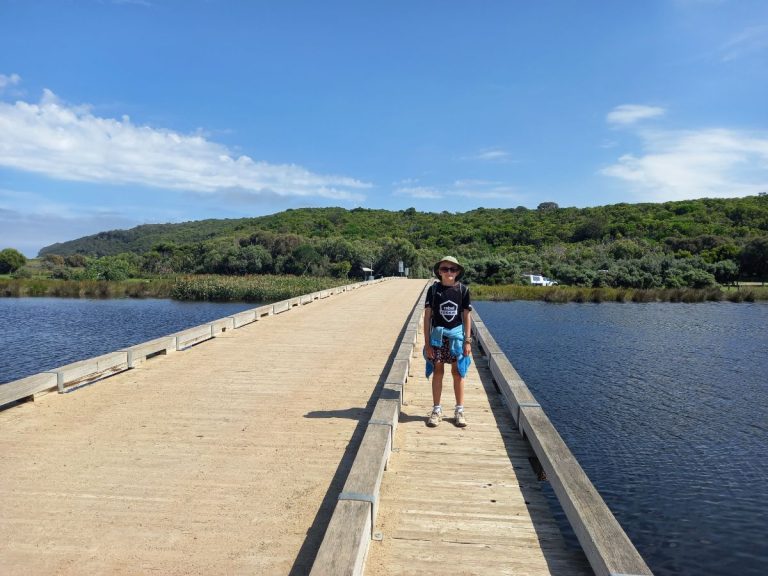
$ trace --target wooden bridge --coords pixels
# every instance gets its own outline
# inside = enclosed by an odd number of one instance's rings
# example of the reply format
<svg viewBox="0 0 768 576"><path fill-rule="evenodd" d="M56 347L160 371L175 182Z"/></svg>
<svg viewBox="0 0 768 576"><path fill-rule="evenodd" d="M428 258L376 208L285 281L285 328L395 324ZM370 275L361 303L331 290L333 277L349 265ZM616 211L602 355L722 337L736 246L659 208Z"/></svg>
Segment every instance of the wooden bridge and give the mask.
<svg viewBox="0 0 768 576"><path fill-rule="evenodd" d="M432 395L424 373L421 326L425 281L395 279L320 292L251 310L144 344L0 386L0 574L274 574L278 575L521 574L602 574L647 575L651 573L477 315L477 338L466 390L468 428L455 428L448 417L436 430L424 426ZM543 467L582 546L565 544L530 462ZM451 406L452 389L446 380L444 405Z"/></svg>

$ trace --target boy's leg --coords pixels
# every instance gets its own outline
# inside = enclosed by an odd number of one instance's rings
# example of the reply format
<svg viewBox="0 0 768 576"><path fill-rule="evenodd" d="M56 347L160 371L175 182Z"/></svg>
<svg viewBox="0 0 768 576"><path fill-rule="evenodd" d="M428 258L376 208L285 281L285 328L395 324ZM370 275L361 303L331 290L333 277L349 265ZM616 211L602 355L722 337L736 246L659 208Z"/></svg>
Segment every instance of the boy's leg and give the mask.
<svg viewBox="0 0 768 576"><path fill-rule="evenodd" d="M453 363L451 371L454 383L454 390L456 401L456 410L454 414L454 424L458 427L462 428L466 426L466 420L463 409L464 399L464 380L459 373L458 368L456 363Z"/></svg>
<svg viewBox="0 0 768 576"><path fill-rule="evenodd" d="M444 365L441 361L440 363L434 363L434 370L432 378L433 405L438 406L440 405L443 382L444 370Z"/></svg>
<svg viewBox="0 0 768 576"><path fill-rule="evenodd" d="M444 372L444 363L435 363L432 382L433 399L434 405L427 419L427 426L434 427L438 425L442 419L442 413L440 407L440 401L442 389L442 384Z"/></svg>
<svg viewBox="0 0 768 576"><path fill-rule="evenodd" d="M457 406L463 406L464 402L464 380L459 373L458 368L456 362L451 365L451 373L453 378L454 388L455 397Z"/></svg>

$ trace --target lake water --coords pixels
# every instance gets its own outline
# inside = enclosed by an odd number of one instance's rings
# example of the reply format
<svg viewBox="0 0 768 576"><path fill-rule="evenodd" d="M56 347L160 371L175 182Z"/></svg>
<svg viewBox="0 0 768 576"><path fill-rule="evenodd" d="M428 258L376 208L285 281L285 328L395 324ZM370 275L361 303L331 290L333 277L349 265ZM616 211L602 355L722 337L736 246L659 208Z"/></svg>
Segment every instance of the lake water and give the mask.
<svg viewBox="0 0 768 576"><path fill-rule="evenodd" d="M151 299L136 300L132 299L97 300L44 298L0 298L0 384L80 360L96 356L166 335L258 306L253 303L220 303L180 302L171 300Z"/></svg>
<svg viewBox="0 0 768 576"><path fill-rule="evenodd" d="M475 306L498 343L523 378L656 575L765 576L768 570L768 304L550 304L534 302L478 302Z"/></svg>
<svg viewBox="0 0 768 576"><path fill-rule="evenodd" d="M763 576L768 573L768 413L768 304L566 304L477 302L476 306L495 338L520 373L656 575ZM135 344L251 308L257 304L185 303L167 300L93 300L30 298L0 298L0 383Z"/></svg>

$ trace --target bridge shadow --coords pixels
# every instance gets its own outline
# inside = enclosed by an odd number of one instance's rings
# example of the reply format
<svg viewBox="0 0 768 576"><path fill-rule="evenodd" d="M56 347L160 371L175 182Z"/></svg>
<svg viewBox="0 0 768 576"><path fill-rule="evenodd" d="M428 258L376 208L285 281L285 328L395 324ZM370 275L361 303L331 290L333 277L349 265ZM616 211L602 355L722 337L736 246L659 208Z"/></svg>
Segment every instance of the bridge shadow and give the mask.
<svg viewBox="0 0 768 576"><path fill-rule="evenodd" d="M425 414L425 416L414 415L408 414L401 412L398 419L398 423L402 424L414 422L422 422L426 428L426 425L427 418Z"/></svg>
<svg viewBox="0 0 768 576"><path fill-rule="evenodd" d="M541 472L535 466L535 455L529 444L520 434L519 429L508 409L501 393L493 381L486 357L478 354L476 365L482 384L490 403L491 411L502 438L508 458L516 473L520 489L526 504L550 574L557 576L569 576L593 574L587 559L567 521L563 524L565 514L545 479L540 479ZM560 530L562 540L552 538L553 527Z"/></svg>
<svg viewBox="0 0 768 576"><path fill-rule="evenodd" d="M325 418L329 419L334 418L358 420L366 416L366 408L359 407L361 408L353 408L324 411L311 411L304 415L305 418ZM367 415L370 416L370 412ZM370 418L366 418L367 421Z"/></svg>
<svg viewBox="0 0 768 576"><path fill-rule="evenodd" d="M376 384L365 406L325 411L311 411L304 415L305 418L346 418L358 421L318 510L316 515L289 573L289 576L305 576L310 572L315 560L340 493L347 479L367 426L395 358L408 323L407 317L377 380Z"/></svg>

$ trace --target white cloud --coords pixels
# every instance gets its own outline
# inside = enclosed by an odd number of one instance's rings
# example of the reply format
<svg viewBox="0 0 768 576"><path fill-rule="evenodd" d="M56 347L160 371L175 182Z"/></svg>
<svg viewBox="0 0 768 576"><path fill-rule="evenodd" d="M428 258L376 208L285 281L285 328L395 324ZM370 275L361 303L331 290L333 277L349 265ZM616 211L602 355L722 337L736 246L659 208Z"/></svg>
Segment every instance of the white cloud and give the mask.
<svg viewBox="0 0 768 576"><path fill-rule="evenodd" d="M500 183L481 179L461 179L454 182L454 187L464 188L468 187L487 186L496 185Z"/></svg>
<svg viewBox="0 0 768 576"><path fill-rule="evenodd" d="M436 199L444 197L444 193L432 187L418 186L408 186L404 187L400 187L395 189L393 193L396 196L405 196L420 199Z"/></svg>
<svg viewBox="0 0 768 576"><path fill-rule="evenodd" d="M8 86L18 85L21 80L20 76L17 74L12 74L9 76L3 75L5 74L0 74L0 91L4 90Z"/></svg>
<svg viewBox="0 0 768 576"><path fill-rule="evenodd" d="M244 155L236 156L225 146L208 140L201 135L186 135L168 130L136 125L126 116L119 119L94 116L87 106L72 106L61 102L47 89L38 104L19 101L14 104L0 102L0 165L64 180L112 184L135 184L164 189L213 194L237 191L257 196L270 195L285 197L318 197L360 202L364 197L358 191L371 185L350 177L316 174L294 164L272 164L254 160Z"/></svg>
<svg viewBox="0 0 768 576"><path fill-rule="evenodd" d="M461 160L468 160L488 162L503 163L513 162L513 158L511 153L500 148L487 148L479 151L478 153L462 157Z"/></svg>
<svg viewBox="0 0 768 576"><path fill-rule="evenodd" d="M621 179L631 184L640 198L647 201L664 201L708 197L735 197L754 194L768 190L768 135L724 129L704 129L688 131L644 131L639 134L643 143L643 154L626 154L620 157L616 163L601 170L601 174Z"/></svg>
<svg viewBox="0 0 768 576"><path fill-rule="evenodd" d="M631 125L636 123L641 120L662 116L665 112L665 108L643 105L626 104L618 106L608 113L606 119L608 123L615 125Z"/></svg>
<svg viewBox="0 0 768 576"><path fill-rule="evenodd" d="M408 178L404 179L393 182L393 185L399 187L407 187L416 185L419 181L418 179L414 178Z"/></svg>
<svg viewBox="0 0 768 576"><path fill-rule="evenodd" d="M726 62L731 61L749 56L755 53L768 49L768 25L762 25L747 28L720 47L721 61Z"/></svg>
<svg viewBox="0 0 768 576"><path fill-rule="evenodd" d="M430 186L402 187L396 189L393 194L397 196L407 196L420 199L458 198L479 199L495 199L518 200L522 197L516 188L491 181L467 179L455 181L453 185L445 188L439 188Z"/></svg>
<svg viewBox="0 0 768 576"><path fill-rule="evenodd" d="M459 190L449 193L453 196L475 199L503 199L520 201L523 197L514 188L508 187L495 187L497 188L487 190L469 189Z"/></svg>

